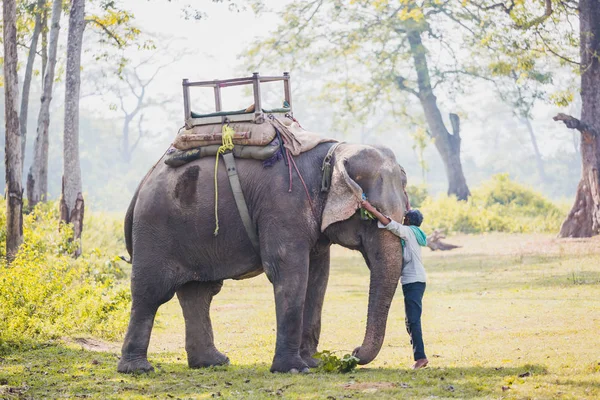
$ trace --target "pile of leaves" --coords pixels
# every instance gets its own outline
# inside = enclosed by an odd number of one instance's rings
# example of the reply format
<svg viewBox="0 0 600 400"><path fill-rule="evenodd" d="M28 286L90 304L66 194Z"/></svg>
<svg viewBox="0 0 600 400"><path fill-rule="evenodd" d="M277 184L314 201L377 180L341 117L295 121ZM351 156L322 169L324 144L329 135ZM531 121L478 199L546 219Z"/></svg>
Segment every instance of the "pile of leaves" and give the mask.
<svg viewBox="0 0 600 400"><path fill-rule="evenodd" d="M324 349L324 351L317 353L314 357L320 360L319 366L317 368L317 372L332 373L348 373L353 371L357 367L359 360L358 358L349 354L344 355L341 359L330 351Z"/></svg>
<svg viewBox="0 0 600 400"><path fill-rule="evenodd" d="M120 338L126 329L131 299L130 292L125 278L127 274L116 259L97 248L88 249L77 259L72 258L77 245L71 240L73 233L71 225L59 226L59 216L57 203L39 204L32 213L24 216L24 241L14 261L8 266L3 253L0 268L0 354L25 345L31 345L59 337L87 334L110 339ZM6 207L0 204L0 247L4 253L6 234L5 230ZM92 223L86 229L95 229ZM105 232L107 236L116 232Z"/></svg>

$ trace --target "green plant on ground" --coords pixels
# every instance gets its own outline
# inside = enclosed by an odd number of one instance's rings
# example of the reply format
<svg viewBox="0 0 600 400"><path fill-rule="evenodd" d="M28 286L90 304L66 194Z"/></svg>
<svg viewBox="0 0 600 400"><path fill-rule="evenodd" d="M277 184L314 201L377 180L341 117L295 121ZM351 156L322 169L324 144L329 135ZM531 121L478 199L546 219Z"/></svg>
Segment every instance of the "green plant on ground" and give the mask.
<svg viewBox="0 0 600 400"><path fill-rule="evenodd" d="M73 233L71 225L62 225L59 231L59 217L56 203L41 203L28 215L24 215L24 241L15 260L8 266L4 261L0 267L0 352L5 352L20 346L67 335L90 334L109 339L119 339L125 331L130 302L130 293L125 281L126 273L115 260L96 247L75 260L72 255L77 245L71 240ZM0 220L4 217L6 207L1 207ZM4 243L0 243L1 248L5 247Z"/></svg>
<svg viewBox="0 0 600 400"><path fill-rule="evenodd" d="M314 355L314 358L319 359L320 361L317 371L322 372L333 373L331 372L346 373L351 372L357 367L359 359L356 357L349 354L344 355L341 359L329 350L324 350L319 352Z"/></svg>

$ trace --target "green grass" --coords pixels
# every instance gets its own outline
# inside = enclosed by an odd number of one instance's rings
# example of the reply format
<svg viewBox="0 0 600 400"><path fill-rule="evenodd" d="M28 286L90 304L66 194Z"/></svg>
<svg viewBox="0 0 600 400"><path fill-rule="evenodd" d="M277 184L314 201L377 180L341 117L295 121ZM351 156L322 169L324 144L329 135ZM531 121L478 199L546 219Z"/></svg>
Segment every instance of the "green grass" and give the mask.
<svg viewBox="0 0 600 400"><path fill-rule="evenodd" d="M105 351L91 351L71 338L41 345L28 351L13 351L0 360L0 398L72 398L83 397L109 399L132 398L306 398L310 399L389 398L597 399L600 394L600 238L584 240L558 240L546 235L491 234L453 237L447 240L465 247L449 252L424 252L429 280L424 302L423 328L430 368L411 372L411 351L405 329L401 290L397 294L391 309L384 346L374 362L349 374L272 374L268 371L274 348L275 334L274 304L271 286L263 275L246 281L226 281L223 290L213 301L212 312L217 347L231 358L232 366L198 370L187 369L184 347L184 324L176 298L160 309L150 346L149 357L157 371L146 375L122 375L115 372L120 343L95 342ZM368 290L368 271L358 253L336 248L324 310L320 349L336 351L340 357L361 343L365 327Z"/></svg>

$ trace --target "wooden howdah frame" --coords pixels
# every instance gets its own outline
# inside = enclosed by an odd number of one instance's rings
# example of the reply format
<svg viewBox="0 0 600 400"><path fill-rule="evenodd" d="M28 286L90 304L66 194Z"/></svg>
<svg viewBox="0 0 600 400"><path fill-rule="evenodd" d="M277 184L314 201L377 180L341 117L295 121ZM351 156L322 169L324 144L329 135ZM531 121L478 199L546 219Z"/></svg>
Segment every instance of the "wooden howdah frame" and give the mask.
<svg viewBox="0 0 600 400"><path fill-rule="evenodd" d="M251 77L220 80L190 82L189 79L183 79L184 120L186 127L190 128L197 125L219 124L227 122L246 122L250 121L259 124L264 122L264 112L262 106L260 83L279 81L283 81L284 98L289 106L289 110L285 109L277 109L268 112L274 114L280 114L284 115L292 112L292 104L290 80L290 73L284 72L282 76L261 76L256 71ZM229 114L222 111L221 96L221 89L226 87L237 86L242 85L253 85L254 108L254 112L244 113L235 113ZM200 117L193 117L190 102L190 87L213 88L214 92L215 108L215 114L219 113L221 115L208 115Z"/></svg>

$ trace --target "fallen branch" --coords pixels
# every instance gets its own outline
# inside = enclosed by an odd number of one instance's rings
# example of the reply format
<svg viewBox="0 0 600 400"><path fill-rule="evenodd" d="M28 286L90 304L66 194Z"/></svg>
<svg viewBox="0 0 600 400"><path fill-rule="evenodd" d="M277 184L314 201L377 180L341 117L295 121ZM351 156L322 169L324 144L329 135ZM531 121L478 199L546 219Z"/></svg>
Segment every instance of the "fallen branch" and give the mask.
<svg viewBox="0 0 600 400"><path fill-rule="evenodd" d="M455 245L447 243L441 241L441 239L445 239L446 237L442 230L436 230L432 234L427 237L427 246L433 251L439 250L442 251L452 250L453 249L463 247L461 246Z"/></svg>

